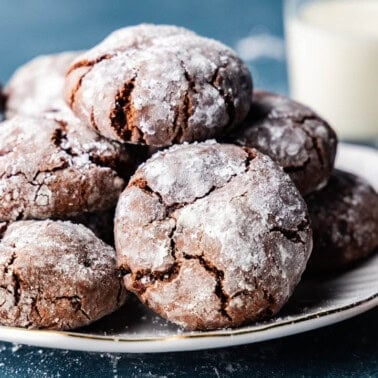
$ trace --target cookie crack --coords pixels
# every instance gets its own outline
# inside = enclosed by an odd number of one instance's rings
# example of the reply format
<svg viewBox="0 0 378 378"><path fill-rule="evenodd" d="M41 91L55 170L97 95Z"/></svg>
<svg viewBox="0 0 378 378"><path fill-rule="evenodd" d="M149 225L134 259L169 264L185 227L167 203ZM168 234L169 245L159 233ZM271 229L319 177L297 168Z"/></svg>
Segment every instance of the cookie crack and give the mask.
<svg viewBox="0 0 378 378"><path fill-rule="evenodd" d="M6 300L4 297L4 300L0 303L0 307L4 306L5 302L6 304ZM9 291L5 288L7 287L1 286L0 285L0 289L3 290L7 291L9 294Z"/></svg>
<svg viewBox="0 0 378 378"><path fill-rule="evenodd" d="M169 242L169 252L172 257L174 261L169 268L163 271L153 271L150 269L142 269L135 272L131 272L127 266L121 266L121 273L123 276L127 275L131 275L133 283L133 291L138 294L142 296L148 289L154 285L156 281L165 282L169 282L173 280L178 276L181 266L181 262L177 260L176 253L176 244L175 239L176 227L176 219L172 217L175 221L174 227L173 225L168 236Z"/></svg>
<svg viewBox="0 0 378 378"><path fill-rule="evenodd" d="M11 173L3 172L5 173L1 174L0 179L2 179L6 180L10 178L18 176L23 176L27 182L28 181L29 181L25 173L21 171L16 171L18 172Z"/></svg>
<svg viewBox="0 0 378 378"><path fill-rule="evenodd" d="M42 319L42 317L40 313L37 305L37 300L38 302L37 298L33 298L31 304L31 311L32 313L35 312L39 318L41 321Z"/></svg>
<svg viewBox="0 0 378 378"><path fill-rule="evenodd" d="M299 117L294 119L294 127L300 127L303 131L310 139L313 145L313 147L320 163L321 167L325 167L325 163L323 155L322 150L319 144L319 138L311 134L311 132L304 127L304 123L307 121L319 121L319 119L315 116L304 116L299 118ZM281 117L284 118L286 117Z"/></svg>
<svg viewBox="0 0 378 378"><path fill-rule="evenodd" d="M54 130L52 137L51 135L51 140L57 148L64 152L71 157L77 157L80 155L73 151L71 147L65 147L64 144L69 144L69 142L67 134L68 133L67 124L65 121L60 121L56 120L56 122L61 126ZM49 170L45 172L49 172L52 170ZM60 168L60 165L59 167L56 168ZM68 166L64 167L65 168Z"/></svg>
<svg viewBox="0 0 378 378"><path fill-rule="evenodd" d="M21 291L21 283L22 281L19 275L13 268L15 261L17 258L17 253L14 251L10 257L3 270L3 274L6 275L6 274L11 273L12 284L13 288L13 292L9 291L9 289L6 289L9 293L13 295L14 299L14 306L16 306L17 307L20 301ZM14 245L10 245L10 247L14 248L15 246Z"/></svg>
<svg viewBox="0 0 378 378"><path fill-rule="evenodd" d="M120 275L123 277L127 275L131 275L133 284L133 291L139 295L143 295L147 289L153 285L157 281L170 282L178 276L181 266L181 261L176 258L176 245L174 236L177 228L177 219L171 215L176 211L186 206L194 204L195 202L208 196L217 189L221 189L240 174L235 172L222 186L213 185L204 195L197 197L191 202L175 203L171 205L166 204L161 194L150 187L146 179L139 177L133 180L129 183L129 187L135 186L150 195L155 196L165 209L164 219L152 220L149 224L159 221L165 221L171 219L175 220L175 224L172 228L168 237L170 241L170 253L175 262L166 270L161 272L148 269L140 270L133 272L126 265L120 266ZM222 315L228 319L232 320L226 310L229 299L228 295L223 290L222 282L224 273L208 262L202 257L186 255L186 258L198 258L201 264L216 277L217 281L216 290L216 295L220 298ZM249 171L251 162L256 156L253 150L246 147L243 148L247 155L244 161L244 173Z"/></svg>
<svg viewBox="0 0 378 378"><path fill-rule="evenodd" d="M149 194L154 195L158 198L159 202L165 206L166 206L160 193L156 191L153 190L148 184L147 180L143 178L140 177L131 181L128 186L129 187L133 187L133 186L137 187L143 191L144 192Z"/></svg>
<svg viewBox="0 0 378 378"><path fill-rule="evenodd" d="M224 89L220 86L222 83L223 78L219 75L221 67L223 69L227 68L228 63L220 67L216 68L210 81L206 82L218 91L219 95L223 98L225 105L227 114L229 119L225 126L225 130L229 130L233 124L236 116L236 111L235 106L232 95L229 93L225 93Z"/></svg>
<svg viewBox="0 0 378 378"><path fill-rule="evenodd" d="M94 66L95 65L103 60L110 59L115 55L109 54L105 54L93 60L83 60L79 62L76 63L70 67L66 74L66 77L70 75L72 72L78 68L88 67L88 70L83 74L79 77L75 86L72 90L69 99L69 104L71 108L73 107L76 101L76 97L79 90L86 75L90 73Z"/></svg>
<svg viewBox="0 0 378 378"><path fill-rule="evenodd" d="M184 259L189 260L197 260L204 269L208 272L215 278L216 284L214 294L219 298L220 302L220 311L221 315L230 321L232 321L232 317L228 314L227 309L228 304L230 299L230 297L227 293L223 288L224 272L216 267L216 266L206 259L203 254L201 255L190 255L183 253Z"/></svg>
<svg viewBox="0 0 378 378"><path fill-rule="evenodd" d="M90 122L92 127L95 131L99 133L99 129L96 122L94 114L94 107L92 106L90 114Z"/></svg>
<svg viewBox="0 0 378 378"><path fill-rule="evenodd" d="M170 205L166 204L162 196L159 192L153 190L149 185L146 179L139 177L129 182L128 188L134 186L151 195L155 195L160 203L164 206L165 210L165 220L169 219L174 212L184 207L189 205L193 205L196 201L200 200L208 196L217 189L221 189L231 182L234 178L240 175L240 173L235 173L230 176L226 182L219 186L215 185L212 185L207 192L200 196L195 197L191 202L174 203ZM244 161L245 168L243 173L249 172L251 162L256 156L252 149L247 147L243 147L243 149L247 155Z"/></svg>
<svg viewBox="0 0 378 378"><path fill-rule="evenodd" d="M192 100L190 94L192 93L196 93L195 82L189 73L187 69L183 60L178 58L181 66L184 72L184 77L187 83L187 89L185 92L184 97L182 103L175 115L173 124L174 130L174 135L172 139L172 143L180 143L185 130L187 130L189 126L189 120L193 113L193 107ZM180 118L180 114L182 114L182 119Z"/></svg>
<svg viewBox="0 0 378 378"><path fill-rule="evenodd" d="M123 178L128 179L131 173L132 169L131 170L132 163L127 163L120 160L109 157L94 154L89 151L83 151L82 154L74 152L72 148L68 146L69 142L67 135L67 124L63 121L57 121L61 127L54 130L54 132L51 139L55 146L68 155L72 158L79 157L82 155L87 155L89 162L100 168L109 168L114 171L115 171L118 176ZM38 171L33 180L34 181L40 173L52 173L61 170L66 169L70 164L69 162L63 160L59 166L46 170L42 170ZM67 146L63 145L67 144Z"/></svg>
<svg viewBox="0 0 378 378"><path fill-rule="evenodd" d="M139 270L135 272L131 273L131 275L133 282L132 287L132 291L141 296L158 281L161 282L171 282L178 276L181 266L180 262L175 261L169 268L164 271L152 271L151 269L147 269Z"/></svg>
<svg viewBox="0 0 378 378"><path fill-rule="evenodd" d="M118 92L115 98L115 102L114 107L110 115L110 120L111 126L115 131L118 136L123 140L134 140L139 143L145 143L144 133L138 126L133 124L132 103L132 93L134 89L137 76L136 73Z"/></svg>
<svg viewBox="0 0 378 378"><path fill-rule="evenodd" d="M12 277L14 292L14 306L18 306L20 300L21 294L21 280L19 275L14 271L12 273Z"/></svg>
<svg viewBox="0 0 378 378"><path fill-rule="evenodd" d="M246 152L247 156L245 160L245 171L244 173L248 172L250 167L251 162L256 158L256 153L250 148L245 146L241 148Z"/></svg>
<svg viewBox="0 0 378 378"><path fill-rule="evenodd" d="M289 240L295 243L298 243L305 244L305 241L301 238L299 233L305 231L306 227L308 227L309 223L309 221L308 220L304 220L298 224L296 229L294 230L286 229L282 227L278 226L275 226L270 229L269 232L279 232Z"/></svg>
<svg viewBox="0 0 378 378"><path fill-rule="evenodd" d="M3 271L5 275L6 274L9 272L9 268L12 267L17 257L17 256L16 252L13 252L8 262L5 266Z"/></svg>
<svg viewBox="0 0 378 378"><path fill-rule="evenodd" d="M53 298L47 298L45 299L54 303L61 300L66 300L70 302L71 306L75 311L76 312L80 312L85 317L89 320L91 320L91 319L87 313L83 310L81 298L77 295L74 295L70 296L60 296Z"/></svg>
<svg viewBox="0 0 378 378"><path fill-rule="evenodd" d="M70 67L66 74L67 77L71 72L72 72L78 68L87 67L91 67L100 62L103 60L112 59L110 58L114 57L114 54L105 54L93 60L87 60L87 59L77 62Z"/></svg>
<svg viewBox="0 0 378 378"><path fill-rule="evenodd" d="M9 225L9 222L7 221L0 221L0 242L3 237L5 233L6 232Z"/></svg>

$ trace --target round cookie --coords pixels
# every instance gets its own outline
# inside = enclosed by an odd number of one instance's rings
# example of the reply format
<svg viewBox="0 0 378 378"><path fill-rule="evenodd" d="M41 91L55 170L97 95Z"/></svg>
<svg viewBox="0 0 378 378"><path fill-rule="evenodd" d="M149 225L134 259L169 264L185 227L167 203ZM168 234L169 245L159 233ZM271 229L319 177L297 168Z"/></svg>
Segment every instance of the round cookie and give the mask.
<svg viewBox="0 0 378 378"><path fill-rule="evenodd" d="M378 195L372 187L364 180L350 173L336 170L332 175L326 187L322 190L311 195L306 198L314 235L314 247L308 265L308 270L315 272L332 272L346 267L364 258L378 249Z"/></svg>
<svg viewBox="0 0 378 378"><path fill-rule="evenodd" d="M125 301L126 293L118 276L114 249L101 241L87 228L67 222L46 220L44 221L21 221L12 223L5 232L0 244L0 290L1 294L0 321L1 325L31 328L60 329L72 329L86 325L118 309Z"/></svg>
<svg viewBox="0 0 378 378"><path fill-rule="evenodd" d="M118 264L123 274L126 288L134 293L148 306L166 319L190 329L212 329L237 326L276 314L287 301L300 279L312 247L312 240L306 205L293 183L277 164L257 150L212 142L199 144L181 145L157 153L139 168L120 197L116 210L115 223L115 240Z"/></svg>
<svg viewBox="0 0 378 378"><path fill-rule="evenodd" d="M130 175L135 169L136 163L125 146L106 140L80 124L60 122L52 119L16 116L11 119L3 122L0 129L0 221L28 219L69 218L84 212L94 212L107 210L115 206L119 195L127 182Z"/></svg>
<svg viewBox="0 0 378 378"><path fill-rule="evenodd" d="M300 191L303 196L319 189L325 186L332 171L336 154L337 140L336 134L326 121L321 118L309 108L288 98L274 93L259 90L254 92L252 104L249 114L241 127L232 135L225 140L241 145L256 148L269 156L283 167L284 171L288 173Z"/></svg>
<svg viewBox="0 0 378 378"><path fill-rule="evenodd" d="M172 26L142 24L142 25L121 29L113 33L100 44L77 58L71 65L66 76L65 96L68 103L78 117L105 137L118 141L157 146L166 146L187 141L202 140L213 137L233 128L245 118L249 109L252 90L252 80L248 69L232 50L219 42L201 37L185 29Z"/></svg>
<svg viewBox="0 0 378 378"><path fill-rule="evenodd" d="M64 80L67 69L70 64L81 52L65 52L56 54L40 56L35 58L18 69L10 79L6 88L7 100L6 115L8 119L17 114L29 116L39 116L45 112L53 112L67 108L63 95Z"/></svg>

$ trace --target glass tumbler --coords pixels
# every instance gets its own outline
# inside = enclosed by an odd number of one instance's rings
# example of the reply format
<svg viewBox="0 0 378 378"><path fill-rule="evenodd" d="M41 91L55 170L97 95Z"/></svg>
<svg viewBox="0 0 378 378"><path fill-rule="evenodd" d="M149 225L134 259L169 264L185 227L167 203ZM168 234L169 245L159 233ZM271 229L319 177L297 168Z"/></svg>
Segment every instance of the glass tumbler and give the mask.
<svg viewBox="0 0 378 378"><path fill-rule="evenodd" d="M378 145L378 0L285 0L285 9L284 14L290 94L295 99L308 105L329 121L342 140L349 140Z"/></svg>

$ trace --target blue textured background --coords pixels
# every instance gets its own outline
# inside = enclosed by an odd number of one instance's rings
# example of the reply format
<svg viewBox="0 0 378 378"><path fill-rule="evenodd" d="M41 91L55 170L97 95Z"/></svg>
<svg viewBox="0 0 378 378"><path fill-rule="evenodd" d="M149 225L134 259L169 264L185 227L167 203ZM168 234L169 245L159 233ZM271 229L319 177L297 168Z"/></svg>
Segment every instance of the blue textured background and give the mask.
<svg viewBox="0 0 378 378"><path fill-rule="evenodd" d="M163 23L180 25L191 29L202 35L218 39L234 48L238 41L250 35L270 33L276 36L282 36L283 31L281 13L282 4L280 0L261 1L255 0L147 0L133 1L111 0L93 0L89 1L77 0L52 1L44 0L0 0L0 81L5 82L16 68L36 55L66 50L86 49L96 44L114 29L143 22ZM258 85L284 92L286 91L286 78L284 62L270 59L262 58L250 64Z"/></svg>
<svg viewBox="0 0 378 378"><path fill-rule="evenodd" d="M39 54L75 49L85 49L91 47L113 30L123 26L146 22L177 24L190 28L203 35L218 39L235 48L242 39L265 36L266 43L260 55L248 61L257 86L282 92L287 91L285 62L277 52L282 46L282 3L278 0L142 0L138 1L106 0L79 1L75 0L0 0L0 81L5 82L19 65ZM378 308L366 314L334 326L304 334L257 344L211 351L149 355L117 355L51 350L0 343L0 377L28 376L32 377L99 376L106 377L117 376L201 376L205 377L248 376L262 377L271 376L319 376L378 377Z"/></svg>

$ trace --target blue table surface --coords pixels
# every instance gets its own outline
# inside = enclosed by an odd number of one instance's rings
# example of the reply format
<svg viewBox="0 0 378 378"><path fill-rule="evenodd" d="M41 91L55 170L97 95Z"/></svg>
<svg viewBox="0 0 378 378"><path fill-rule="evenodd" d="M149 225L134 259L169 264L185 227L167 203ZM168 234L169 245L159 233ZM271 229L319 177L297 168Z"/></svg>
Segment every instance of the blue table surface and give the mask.
<svg viewBox="0 0 378 378"><path fill-rule="evenodd" d="M61 1L31 0L0 0L0 82L5 83L16 68L36 55L66 50L85 49L94 45L112 31L120 27L145 22L175 24L190 28L203 35L218 39L236 49L247 62L252 72L256 86L283 93L287 93L287 84L283 37L282 2L278 0L154 0L133 1L111 0L69 0ZM378 308L355 318L330 327L272 341L224 349L194 352L144 355L118 355L54 350L0 343L0 377L27 376L34 377L49 376L81 376L147 376L151 377L172 376L202 376L206 377L247 376L319 376L378 377Z"/></svg>

